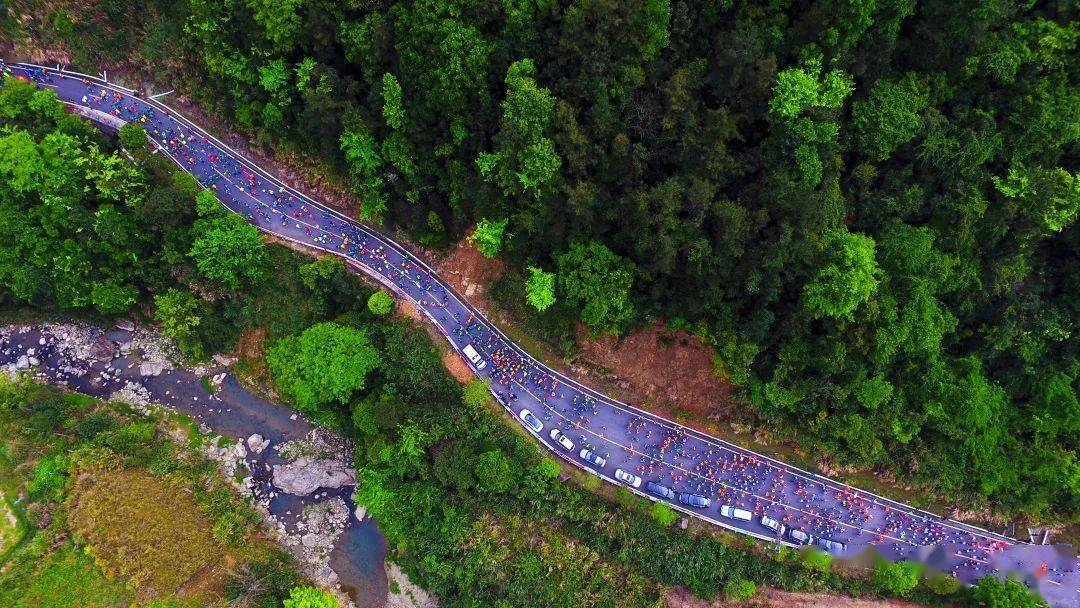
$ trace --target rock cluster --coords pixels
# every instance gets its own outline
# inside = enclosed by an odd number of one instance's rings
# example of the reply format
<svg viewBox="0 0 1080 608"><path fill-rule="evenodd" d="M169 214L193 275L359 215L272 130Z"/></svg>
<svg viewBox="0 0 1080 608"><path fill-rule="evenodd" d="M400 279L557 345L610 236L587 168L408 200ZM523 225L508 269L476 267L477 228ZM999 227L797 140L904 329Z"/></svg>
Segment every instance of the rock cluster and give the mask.
<svg viewBox="0 0 1080 608"><path fill-rule="evenodd" d="M329 565L330 553L337 539L345 529L351 514L347 505L343 499L336 496L328 500L306 506L302 518L291 531L284 523L279 522L277 528L279 540L293 556L305 565L305 571L312 576L314 580L326 586L333 587L339 583L338 576Z"/></svg>
<svg viewBox="0 0 1080 608"><path fill-rule="evenodd" d="M273 485L283 492L300 496L308 495L320 488L335 488L356 484L356 472L352 465L352 445L330 430L323 428L315 428L304 439L287 442L279 447L279 453L291 461L273 466Z"/></svg>

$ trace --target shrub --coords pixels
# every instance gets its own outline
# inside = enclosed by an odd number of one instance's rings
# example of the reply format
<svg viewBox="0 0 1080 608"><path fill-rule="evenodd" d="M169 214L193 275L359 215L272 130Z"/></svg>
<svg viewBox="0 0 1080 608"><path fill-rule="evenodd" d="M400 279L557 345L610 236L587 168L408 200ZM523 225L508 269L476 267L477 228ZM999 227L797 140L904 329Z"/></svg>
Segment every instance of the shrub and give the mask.
<svg viewBox="0 0 1080 608"><path fill-rule="evenodd" d="M476 379L469 382L465 387L463 393L463 400L465 404L471 407L482 407L487 405L492 402L492 397L489 387L489 382L482 379Z"/></svg>
<svg viewBox="0 0 1080 608"><path fill-rule="evenodd" d="M384 316L388 314L393 310L394 304L394 300L392 296L384 290L379 290L372 294L369 298L367 302L368 309L377 316Z"/></svg>
<svg viewBox="0 0 1080 608"><path fill-rule="evenodd" d="M890 562L883 559L878 561L873 573L874 580L882 589L894 595L902 597L909 595L915 588L920 580L921 564L910 562Z"/></svg>
<svg viewBox="0 0 1080 608"><path fill-rule="evenodd" d="M662 526L667 527L673 524L679 517L678 513L666 503L657 501L652 503L649 509L649 513L654 520Z"/></svg>
<svg viewBox="0 0 1080 608"><path fill-rule="evenodd" d="M283 603L283 608L338 608L338 602L334 597L323 591L311 586L300 586L292 589L289 598L285 599Z"/></svg>
<svg viewBox="0 0 1080 608"><path fill-rule="evenodd" d="M724 596L730 600L739 601L748 599L755 594L757 588L754 582L741 578L731 578L724 584Z"/></svg>

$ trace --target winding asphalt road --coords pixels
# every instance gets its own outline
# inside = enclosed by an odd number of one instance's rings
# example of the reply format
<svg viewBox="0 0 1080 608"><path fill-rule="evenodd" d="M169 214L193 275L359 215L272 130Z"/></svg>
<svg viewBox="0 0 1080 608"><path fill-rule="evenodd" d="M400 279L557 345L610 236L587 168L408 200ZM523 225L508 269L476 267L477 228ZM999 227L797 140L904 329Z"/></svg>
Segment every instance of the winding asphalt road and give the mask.
<svg viewBox="0 0 1080 608"><path fill-rule="evenodd" d="M227 208L244 216L260 230L340 256L422 310L480 378L490 379L493 394L520 422L522 409L532 411L540 429L524 425L545 447L565 461L619 485L613 474L619 468L643 479L640 487L630 489L652 500L666 500L674 508L726 528L772 542L798 546L793 530L805 532L824 546L824 539L835 542L827 548L840 557L851 557L871 547L887 559L920 561L970 584L985 575L1016 576L1058 607L1080 607L1080 563L1069 547L1036 546L907 506L763 456L604 396L556 372L523 351L446 284L421 259L390 238L310 198L242 156L176 112L129 89L87 75L27 64L10 64L8 73L54 91L68 107L112 131L132 120L144 125L154 146L214 192ZM684 493L707 497L711 504L700 509L679 504ZM722 516L723 504L753 513L749 521ZM603 467L588 463L578 454L586 447L607 460ZM674 501L646 489L650 481L674 491ZM789 532L780 534L761 523L764 515L781 522ZM574 447L567 450L550 436L558 428ZM470 344L479 355L473 361L464 352Z"/></svg>

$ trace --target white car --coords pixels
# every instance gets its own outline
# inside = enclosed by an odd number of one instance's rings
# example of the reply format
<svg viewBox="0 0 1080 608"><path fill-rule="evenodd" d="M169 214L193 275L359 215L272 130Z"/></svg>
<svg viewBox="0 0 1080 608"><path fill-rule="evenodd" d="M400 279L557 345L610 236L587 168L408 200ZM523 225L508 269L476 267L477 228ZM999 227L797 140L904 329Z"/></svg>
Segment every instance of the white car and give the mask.
<svg viewBox="0 0 1080 608"><path fill-rule="evenodd" d="M558 429L552 429L549 435L552 440L565 449L572 452L574 449L574 443L563 433Z"/></svg>
<svg viewBox="0 0 1080 608"><path fill-rule="evenodd" d="M636 488L640 487L642 481L641 477L625 471L621 469L616 469L614 475L616 479L632 487Z"/></svg>
<svg viewBox="0 0 1080 608"><path fill-rule="evenodd" d="M761 525L775 532L780 536L783 536L787 529L787 526L781 522L768 516L761 516L760 521Z"/></svg>
<svg viewBox="0 0 1080 608"><path fill-rule="evenodd" d="M543 425L536 416L532 414L530 410L524 409L519 412L519 418L531 429L538 434L543 429Z"/></svg>

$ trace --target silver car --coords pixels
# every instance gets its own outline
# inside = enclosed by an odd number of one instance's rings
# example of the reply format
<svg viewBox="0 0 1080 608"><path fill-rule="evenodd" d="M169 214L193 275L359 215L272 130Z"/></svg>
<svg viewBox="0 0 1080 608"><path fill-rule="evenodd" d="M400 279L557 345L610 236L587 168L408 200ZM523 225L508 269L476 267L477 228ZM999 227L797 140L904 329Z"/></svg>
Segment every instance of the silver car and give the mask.
<svg viewBox="0 0 1080 608"><path fill-rule="evenodd" d="M787 530L787 526L781 522L768 516L762 516L759 521L760 521L761 525L775 532L781 537Z"/></svg>
<svg viewBox="0 0 1080 608"><path fill-rule="evenodd" d="M614 474L616 479L634 488L639 488L642 482L641 477L628 472L621 469L617 469Z"/></svg>
<svg viewBox="0 0 1080 608"><path fill-rule="evenodd" d="M793 541L801 545L807 545L813 543L813 536L808 533L798 529L791 529L788 535Z"/></svg>

